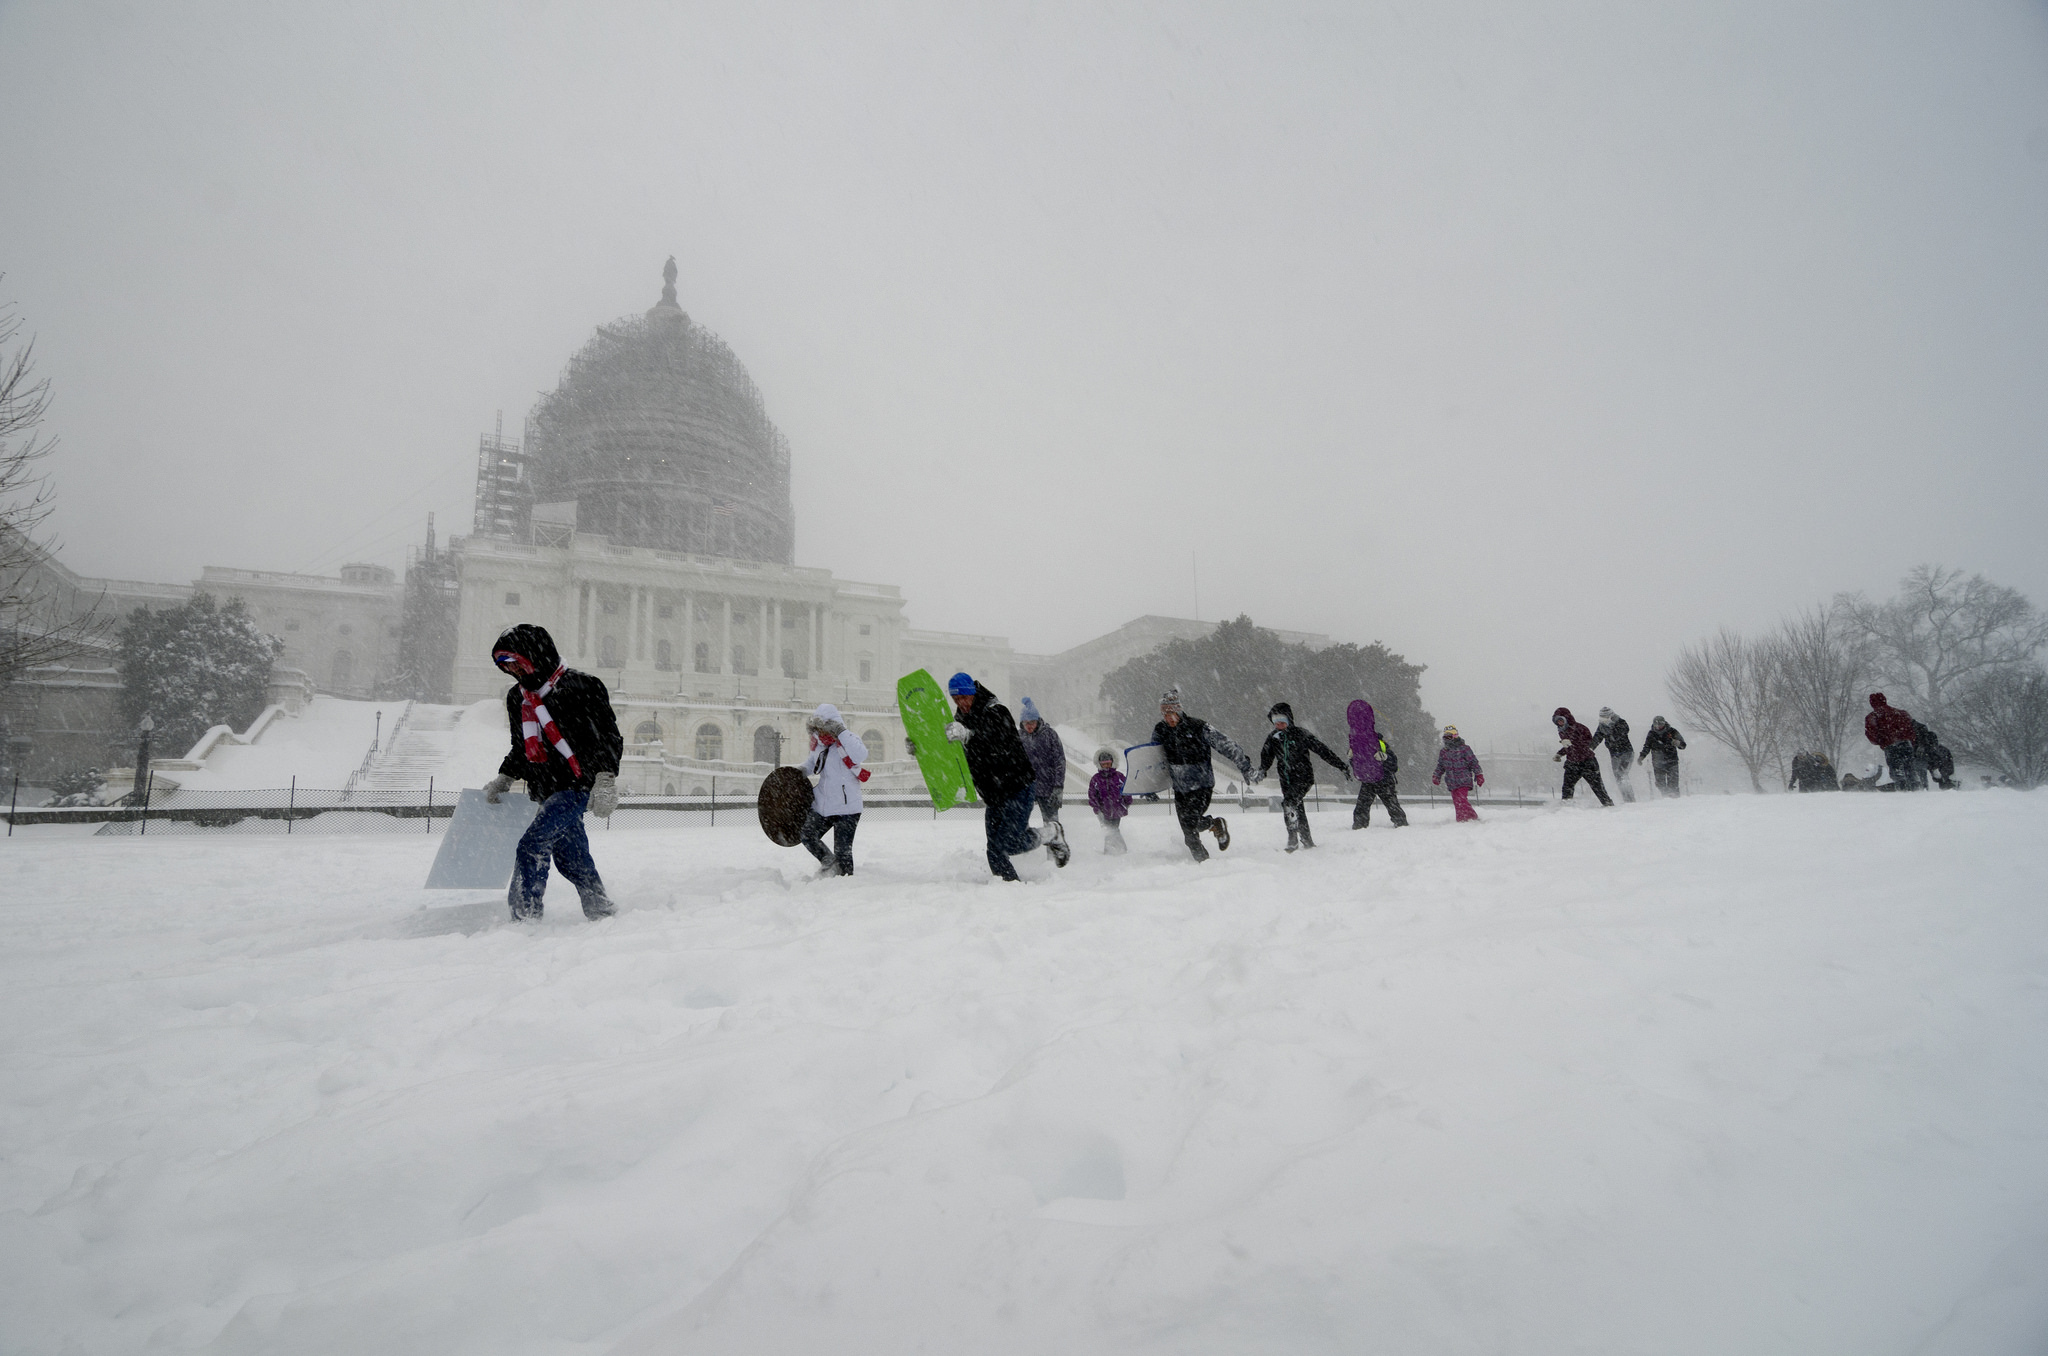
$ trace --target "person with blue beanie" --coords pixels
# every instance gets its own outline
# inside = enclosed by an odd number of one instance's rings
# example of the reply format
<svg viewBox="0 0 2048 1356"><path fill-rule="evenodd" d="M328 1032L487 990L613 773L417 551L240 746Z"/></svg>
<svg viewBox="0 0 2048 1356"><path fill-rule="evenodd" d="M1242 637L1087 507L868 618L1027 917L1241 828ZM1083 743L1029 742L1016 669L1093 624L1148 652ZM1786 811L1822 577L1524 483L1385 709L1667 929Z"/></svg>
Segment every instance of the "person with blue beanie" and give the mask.
<svg viewBox="0 0 2048 1356"><path fill-rule="evenodd" d="M988 865L997 878L1013 881L1019 879L1010 856L1044 845L1058 868L1067 865L1070 855L1059 819L1049 816L1041 833L1029 827L1037 774L1010 712L996 700L996 695L963 671L949 679L947 689L956 709L956 719L946 727L946 738L962 747L977 794L984 804Z"/></svg>
<svg viewBox="0 0 2048 1356"><path fill-rule="evenodd" d="M1034 797L1044 824L1049 826L1059 821L1067 770L1063 744L1059 735L1041 716L1032 698L1026 696L1021 703L1021 740L1034 770Z"/></svg>

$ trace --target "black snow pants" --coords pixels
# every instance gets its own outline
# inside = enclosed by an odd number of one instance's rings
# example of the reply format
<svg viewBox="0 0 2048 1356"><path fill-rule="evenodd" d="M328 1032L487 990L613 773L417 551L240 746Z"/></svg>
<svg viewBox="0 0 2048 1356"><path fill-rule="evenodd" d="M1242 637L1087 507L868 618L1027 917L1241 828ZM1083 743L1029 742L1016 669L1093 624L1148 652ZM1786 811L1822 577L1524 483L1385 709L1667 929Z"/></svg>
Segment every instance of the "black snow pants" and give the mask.
<svg viewBox="0 0 2048 1356"><path fill-rule="evenodd" d="M1912 742L1903 740L1886 747L1884 751L1886 761L1893 782L1899 791L1925 790L1927 785L1925 768L1917 755L1917 749Z"/></svg>
<svg viewBox="0 0 2048 1356"><path fill-rule="evenodd" d="M1569 801L1573 798L1576 785L1582 779L1590 786L1602 806L1612 807L1612 802L1606 790L1597 761L1590 760L1582 761L1567 761L1564 765L1564 775L1562 789L1562 799Z"/></svg>
<svg viewBox="0 0 2048 1356"><path fill-rule="evenodd" d="M1290 788L1282 786L1282 812L1288 835L1287 850L1292 851L1299 847L1315 847L1304 802L1313 785Z"/></svg>
<svg viewBox="0 0 2048 1356"><path fill-rule="evenodd" d="M1676 797L1680 795L1679 772L1676 758L1666 761L1651 759L1653 779L1661 796Z"/></svg>
<svg viewBox="0 0 2048 1356"><path fill-rule="evenodd" d="M1371 806L1375 800L1383 804L1392 823L1397 827L1407 827L1408 819L1398 797L1397 785L1393 777L1384 777L1378 782L1360 782L1353 818L1353 829L1369 827Z"/></svg>
<svg viewBox="0 0 2048 1356"><path fill-rule="evenodd" d="M1209 855L1198 836L1200 832L1213 826L1215 821L1207 812L1213 793L1213 786L1189 791L1174 790L1173 795L1176 816L1183 830L1184 840L1195 860L1204 862Z"/></svg>
<svg viewBox="0 0 2048 1356"><path fill-rule="evenodd" d="M836 875L847 876L854 874L852 846L861 816L857 813L849 815L823 816L813 809L808 814L800 835L800 843L825 867L836 867ZM825 849L822 841L828 827L833 831L834 848L830 853Z"/></svg>
<svg viewBox="0 0 2048 1356"><path fill-rule="evenodd" d="M1625 802L1633 803L1635 799L1631 779L1631 770L1635 761L1634 755L1630 753L1610 753L1616 790Z"/></svg>

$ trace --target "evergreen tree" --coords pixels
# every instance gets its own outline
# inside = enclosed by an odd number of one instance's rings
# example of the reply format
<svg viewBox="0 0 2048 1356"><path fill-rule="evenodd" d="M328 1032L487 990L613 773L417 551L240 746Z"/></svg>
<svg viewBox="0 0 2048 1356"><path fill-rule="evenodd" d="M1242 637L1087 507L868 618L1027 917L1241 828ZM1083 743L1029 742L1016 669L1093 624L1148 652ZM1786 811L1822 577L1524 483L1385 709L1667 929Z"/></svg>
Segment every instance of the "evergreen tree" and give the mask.
<svg viewBox="0 0 2048 1356"><path fill-rule="evenodd" d="M154 719L156 747L166 756L179 756L216 723L243 729L263 710L275 659L284 642L257 629L240 598L220 606L211 594L199 593L182 607L154 612L138 607L120 628L120 669L123 681L122 712L131 728L147 715Z"/></svg>

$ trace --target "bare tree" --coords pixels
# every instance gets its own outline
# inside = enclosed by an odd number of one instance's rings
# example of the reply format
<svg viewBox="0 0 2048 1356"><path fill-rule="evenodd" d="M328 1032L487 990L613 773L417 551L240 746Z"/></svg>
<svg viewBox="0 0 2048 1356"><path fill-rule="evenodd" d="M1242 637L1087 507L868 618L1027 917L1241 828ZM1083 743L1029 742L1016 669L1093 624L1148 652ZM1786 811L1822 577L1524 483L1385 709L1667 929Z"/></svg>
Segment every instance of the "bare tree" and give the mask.
<svg viewBox="0 0 2048 1356"><path fill-rule="evenodd" d="M1785 738L1796 748L1824 753L1833 766L1841 766L1843 743L1851 737L1865 705L1871 672L1871 645L1859 630L1830 608L1814 607L1782 622L1777 632L1760 643L1776 667Z"/></svg>
<svg viewBox="0 0 2048 1356"><path fill-rule="evenodd" d="M1838 595L1833 605L1837 616L1871 643L1874 673L1898 705L1906 707L1927 724L1950 723L1949 708L1967 683L1983 673L2027 663L2048 640L2048 620L2023 594L1985 578L1934 565L1920 565L1901 581L1900 593L1885 603L1872 603L1861 595Z"/></svg>
<svg viewBox="0 0 2048 1356"><path fill-rule="evenodd" d="M63 661L103 627L94 607L80 612L63 604L42 568L50 553L34 534L49 512L51 494L41 465L55 446L55 440L37 435L51 401L48 380L34 377L33 339L14 345L22 323L11 307L0 303L0 685L37 665Z"/></svg>
<svg viewBox="0 0 2048 1356"><path fill-rule="evenodd" d="M1964 686L1946 715L1946 737L1957 753L1972 761L1994 768L2023 789L2048 784L2048 674L2036 665L2006 667L1979 674Z"/></svg>
<svg viewBox="0 0 2048 1356"><path fill-rule="evenodd" d="M1771 649L1723 627L1713 638L1681 650L1665 682L1674 704L1701 730L1733 751L1748 771L1754 792L1762 793L1761 772L1782 758L1785 703L1780 687L1779 668Z"/></svg>

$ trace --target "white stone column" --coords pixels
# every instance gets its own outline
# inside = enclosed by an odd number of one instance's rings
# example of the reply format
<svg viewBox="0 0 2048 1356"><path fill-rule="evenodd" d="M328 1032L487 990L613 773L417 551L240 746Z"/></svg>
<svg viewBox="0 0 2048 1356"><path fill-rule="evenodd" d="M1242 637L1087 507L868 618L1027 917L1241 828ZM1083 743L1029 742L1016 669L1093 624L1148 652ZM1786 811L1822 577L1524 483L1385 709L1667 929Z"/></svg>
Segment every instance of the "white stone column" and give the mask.
<svg viewBox="0 0 2048 1356"><path fill-rule="evenodd" d="M732 600L729 594L720 597L721 617L720 640L720 651L713 669L714 673L725 673L730 671L732 666Z"/></svg>
<svg viewBox="0 0 2048 1356"><path fill-rule="evenodd" d="M694 647L695 639L694 616L696 608L695 594L681 594L678 603L683 609L683 628L682 632L683 654L677 672L686 674L695 672L695 660ZM682 685L679 680L678 685L679 691Z"/></svg>
<svg viewBox="0 0 2048 1356"><path fill-rule="evenodd" d="M810 628L812 643L812 662L810 666L810 673L813 678L822 678L824 674L824 613L822 607L813 603L810 610Z"/></svg>

